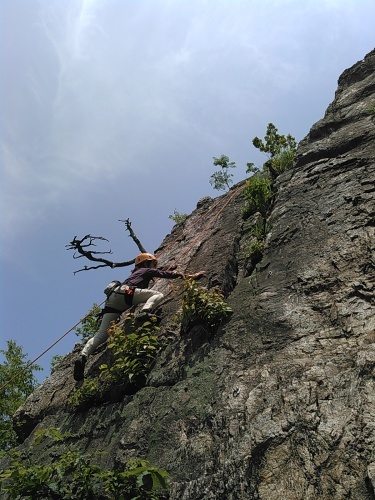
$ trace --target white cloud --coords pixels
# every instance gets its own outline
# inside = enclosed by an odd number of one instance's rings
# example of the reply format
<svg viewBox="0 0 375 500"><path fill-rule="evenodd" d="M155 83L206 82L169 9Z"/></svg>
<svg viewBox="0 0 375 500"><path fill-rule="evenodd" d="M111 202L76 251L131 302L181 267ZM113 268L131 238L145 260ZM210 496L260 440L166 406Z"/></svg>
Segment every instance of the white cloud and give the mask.
<svg viewBox="0 0 375 500"><path fill-rule="evenodd" d="M319 77L323 85L331 71L335 80L339 77L331 63L332 58L346 40L345 31L366 32L369 2L263 1L238 0L224 1L173 1L145 2L90 0L40 0L38 12L13 3L14 19L13 33L18 32L18 44L8 43L12 68L6 77L7 103L2 117L1 156L3 184L7 186L6 203L7 220L1 222L2 233L16 238L33 219L38 220L55 206L79 195L84 198L107 179L118 179L154 168L157 159L159 170L174 171L177 164L191 163L192 156L200 165L199 155L211 150L206 159L209 163L213 155L222 154L220 145L241 148L238 138L246 127L258 134L263 122L286 116L299 124L300 110L293 110L293 99L312 91L312 82Z"/></svg>

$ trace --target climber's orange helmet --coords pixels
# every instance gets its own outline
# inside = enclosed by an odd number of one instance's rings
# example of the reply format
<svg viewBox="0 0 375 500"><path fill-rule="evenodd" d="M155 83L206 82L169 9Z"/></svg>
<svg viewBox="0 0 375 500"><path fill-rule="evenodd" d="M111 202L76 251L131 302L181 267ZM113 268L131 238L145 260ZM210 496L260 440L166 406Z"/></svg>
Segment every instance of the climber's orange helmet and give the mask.
<svg viewBox="0 0 375 500"><path fill-rule="evenodd" d="M142 253L138 255L137 255L135 259L135 265L138 266L144 262L147 261L153 261L157 266L157 261L156 257L152 254L148 253Z"/></svg>

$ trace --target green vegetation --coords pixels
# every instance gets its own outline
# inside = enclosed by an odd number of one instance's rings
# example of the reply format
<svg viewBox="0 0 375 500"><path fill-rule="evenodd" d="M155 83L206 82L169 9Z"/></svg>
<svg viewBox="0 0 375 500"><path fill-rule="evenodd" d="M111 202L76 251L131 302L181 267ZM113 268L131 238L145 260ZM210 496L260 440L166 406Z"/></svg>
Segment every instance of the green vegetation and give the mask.
<svg viewBox="0 0 375 500"><path fill-rule="evenodd" d="M254 163L247 163L247 173L253 174L246 182L243 194L244 194L245 204L243 215L245 219L259 213L262 219L253 227L252 232L253 240L249 249L251 260L255 263L260 260L263 252L265 238L269 229L267 221L275 194L274 182L278 175L284 172L292 166L297 148L297 144L294 138L289 133L287 136L279 134L277 128L271 123L269 123L263 140L255 137L252 142L255 147L267 155L268 159L263 165L262 170L254 166Z"/></svg>
<svg viewBox="0 0 375 500"><path fill-rule="evenodd" d="M94 379L85 379L81 387L71 393L68 399L69 404L76 409L85 407L92 402L100 400L104 393L109 390L112 384L118 382L131 382L138 377L146 375L149 371L154 360L160 348L160 342L156 334L159 329L153 321L148 321L137 327L136 328L133 314L125 319L124 325L113 325L109 331L110 339L108 342L108 347L112 353L113 361L111 364L101 364L99 376Z"/></svg>
<svg viewBox="0 0 375 500"><path fill-rule="evenodd" d="M268 228L266 221L270 211L272 202L275 194L274 182L277 177L292 166L297 147L295 139L289 133L287 136L279 134L277 128L270 122L267 127L266 134L263 140L255 137L252 142L255 147L268 156L268 160L263 165L262 171L251 163L247 163L247 173L251 173L254 175L247 179L244 191L245 204L244 213L244 218L247 218L259 212L263 220L261 224L263 228L260 236L259 228L254 230L258 232L254 244L257 252L261 251Z"/></svg>
<svg viewBox="0 0 375 500"><path fill-rule="evenodd" d="M79 336L82 342L85 342L93 335L98 331L100 325L100 321L101 309L98 305L94 303L91 309L81 322L79 327L78 325L75 331L77 336Z"/></svg>
<svg viewBox="0 0 375 500"><path fill-rule="evenodd" d="M28 396L35 390L38 385L32 371L37 371L43 369L38 365L31 365L25 360L26 356L22 351L22 347L18 346L15 341L9 340L7 343L7 350L0 350L0 354L4 356L4 360L0 365L0 450L7 450L16 445L17 441L17 437L12 425L12 418L17 409L23 404Z"/></svg>
<svg viewBox="0 0 375 500"><path fill-rule="evenodd" d="M168 215L169 219L173 220L176 224L183 222L184 222L187 217L187 214L185 214L179 213L175 208L174 211L173 215Z"/></svg>
<svg viewBox="0 0 375 500"><path fill-rule="evenodd" d="M260 261L264 250L265 238L269 230L269 225L263 220L259 221L252 227L251 232L253 238L249 248L247 258L250 258L251 262L255 264Z"/></svg>
<svg viewBox="0 0 375 500"><path fill-rule="evenodd" d="M255 147L268 156L268 160L263 165L263 170L258 169L253 163L247 163L247 173L253 174L246 182L244 193L246 204L243 216L248 217L258 212L262 215L264 222L268 215L274 194L274 181L277 176L292 166L297 146L295 139L289 133L287 136L279 134L277 128L269 122L264 140L255 137L252 142Z"/></svg>
<svg viewBox="0 0 375 500"><path fill-rule="evenodd" d="M101 365L99 375L95 378L86 378L81 387L72 392L68 399L68 403L76 410L85 408L91 404L96 404L101 401L105 393L116 383L136 382L141 377L145 377L149 372L161 346L157 333L159 329L153 320L147 321L137 327L133 314L126 317L123 325L113 325L109 331L110 339L107 344L113 359L110 363ZM182 329L186 329L192 321L198 320L204 323L208 328L212 329L219 325L233 310L224 301L222 290L215 288L209 289L199 285L194 280L186 279L184 285L181 317Z"/></svg>
<svg viewBox="0 0 375 500"><path fill-rule="evenodd" d="M370 106L367 110L367 113L371 115L375 115L375 101L371 102Z"/></svg>
<svg viewBox="0 0 375 500"><path fill-rule="evenodd" d="M244 191L245 204L244 213L244 219L258 212L259 212L265 220L268 214L274 192L273 191L270 177L265 172L259 172L247 179Z"/></svg>
<svg viewBox="0 0 375 500"><path fill-rule="evenodd" d="M255 137L252 142L255 147L267 155L269 159L263 166L264 170L269 173L272 178L276 178L280 174L291 167L292 165L297 148L297 144L294 137L289 134L287 136L279 134L277 128L270 122L267 127L266 134L263 141L257 137Z"/></svg>
<svg viewBox="0 0 375 500"><path fill-rule="evenodd" d="M114 362L109 366L105 364L100 366L101 374L101 378L113 382L117 382L125 373L130 381L137 375L143 375L147 374L160 348L158 336L155 334L160 330L153 321L147 321L134 330L134 321L134 317L127 316L124 326L118 326L116 325L112 328L111 339L108 346L112 351L114 356ZM126 333L127 330L132 331L134 333Z"/></svg>
<svg viewBox="0 0 375 500"><path fill-rule="evenodd" d="M183 331L186 331L190 324L197 320L203 322L208 328L213 329L219 325L226 317L232 313L232 309L227 304L224 299L222 291L216 287L209 289L192 280L186 279L184 282L184 291L182 301L181 322Z"/></svg>
<svg viewBox="0 0 375 500"><path fill-rule="evenodd" d="M62 360L64 356L62 355L54 355L51 359L51 370L53 370L58 363Z"/></svg>
<svg viewBox="0 0 375 500"><path fill-rule="evenodd" d="M219 190L225 190L230 188L230 186L233 182L232 178L233 174L229 173L229 168L235 168L236 166L235 162L230 162L229 157L222 154L220 158L213 157L214 161L214 166L220 166L221 170L218 171L211 175L210 179L210 183L214 189Z"/></svg>
<svg viewBox="0 0 375 500"><path fill-rule="evenodd" d="M163 492L167 491L168 487L167 483L168 473L164 470L153 467L145 459L134 459L127 464L127 469L122 471L106 470L91 462L100 454L96 453L84 455L77 451L67 450L59 456L55 456L55 460L48 465L35 464L35 460L32 456L33 449L44 439L52 439L52 442L62 442L69 438L68 434L62 435L58 429L51 428L36 432L36 439L29 450L21 452L13 449L5 454L9 461L8 469L0 471L0 494L10 500L22 499L57 500L84 500L88 499L109 500L156 500L163 497Z"/></svg>
<svg viewBox="0 0 375 500"><path fill-rule="evenodd" d="M100 382L99 378L95 378L91 379L85 378L82 386L71 393L68 398L68 402L74 410L84 409L92 403L94 404L96 400L101 402L100 398L104 392L104 388Z"/></svg>

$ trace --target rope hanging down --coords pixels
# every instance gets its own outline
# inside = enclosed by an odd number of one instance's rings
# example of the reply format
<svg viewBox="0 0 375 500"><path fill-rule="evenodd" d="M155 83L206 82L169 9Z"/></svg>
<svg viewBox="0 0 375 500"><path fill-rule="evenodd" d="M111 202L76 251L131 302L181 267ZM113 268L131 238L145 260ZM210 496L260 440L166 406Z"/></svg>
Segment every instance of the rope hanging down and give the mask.
<svg viewBox="0 0 375 500"><path fill-rule="evenodd" d="M46 353L51 349L66 336L91 314L90 310L85 316L76 323L67 331L61 336L52 344L33 360L29 362L23 367L14 374L13 377L0 387L0 391L1 391L21 374L34 364ZM97 306L100 307L104 304L105 300Z"/></svg>

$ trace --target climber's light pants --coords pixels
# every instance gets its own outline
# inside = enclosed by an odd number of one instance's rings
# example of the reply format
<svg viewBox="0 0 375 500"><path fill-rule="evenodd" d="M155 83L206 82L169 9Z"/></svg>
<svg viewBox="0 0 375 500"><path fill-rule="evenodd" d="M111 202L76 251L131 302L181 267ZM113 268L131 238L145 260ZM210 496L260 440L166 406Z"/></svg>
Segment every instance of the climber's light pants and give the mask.
<svg viewBox="0 0 375 500"><path fill-rule="evenodd" d="M87 357L100 345L105 342L108 338L107 332L112 322L116 322L124 311L130 308L131 306L125 303L125 294L113 292L105 302L105 306L114 309L120 312L106 312L103 316L99 329L95 335L89 339L82 350L81 354ZM151 289L143 289L135 288L132 300L132 305L135 306L145 303L141 311L148 312L157 307L163 300L164 296L161 292Z"/></svg>

